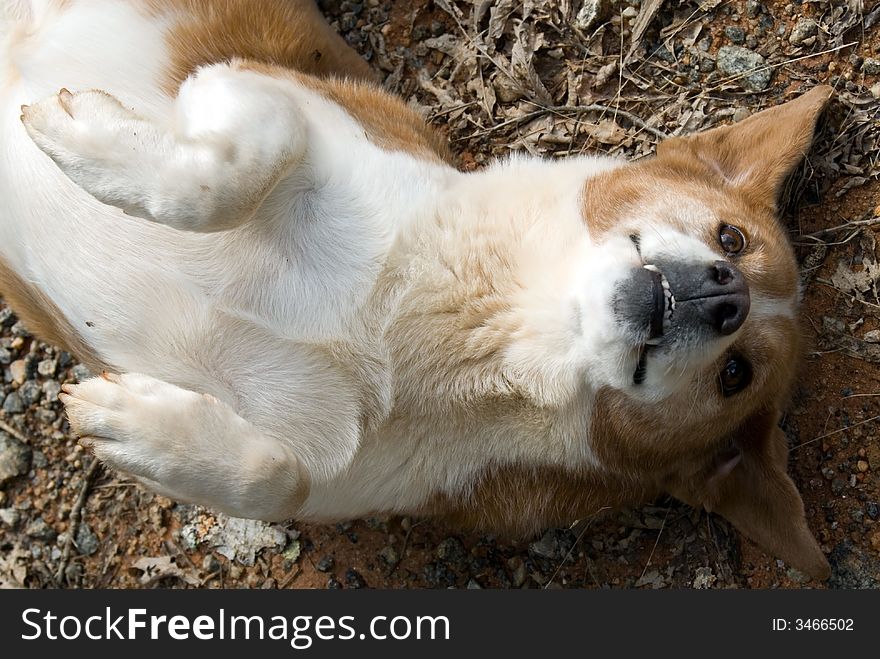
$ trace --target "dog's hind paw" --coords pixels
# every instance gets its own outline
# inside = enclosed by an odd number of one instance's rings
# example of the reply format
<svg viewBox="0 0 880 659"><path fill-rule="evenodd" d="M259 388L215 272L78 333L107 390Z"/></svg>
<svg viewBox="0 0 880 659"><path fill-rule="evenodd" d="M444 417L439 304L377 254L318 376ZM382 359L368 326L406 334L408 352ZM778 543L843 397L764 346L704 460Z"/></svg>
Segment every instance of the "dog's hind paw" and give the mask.
<svg viewBox="0 0 880 659"><path fill-rule="evenodd" d="M103 375L76 385L64 385L59 398L65 406L71 429L98 459L116 469L131 474L168 496L209 506L237 516L284 520L301 504L308 492L308 476L288 447L280 442L265 436L228 406L212 396L198 393L141 374Z"/></svg>

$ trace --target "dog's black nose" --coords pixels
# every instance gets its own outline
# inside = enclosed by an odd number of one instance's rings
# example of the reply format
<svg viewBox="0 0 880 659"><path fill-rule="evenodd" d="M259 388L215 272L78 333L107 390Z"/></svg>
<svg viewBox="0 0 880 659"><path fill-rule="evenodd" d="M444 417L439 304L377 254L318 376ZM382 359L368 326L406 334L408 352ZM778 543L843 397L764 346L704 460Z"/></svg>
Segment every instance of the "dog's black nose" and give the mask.
<svg viewBox="0 0 880 659"><path fill-rule="evenodd" d="M748 285L742 273L733 265L725 261L716 261L709 269L707 275L709 282L701 288L708 293L702 298L701 313L702 320L709 324L718 332L723 335L730 335L737 331L743 324L748 314L750 306L750 298Z"/></svg>

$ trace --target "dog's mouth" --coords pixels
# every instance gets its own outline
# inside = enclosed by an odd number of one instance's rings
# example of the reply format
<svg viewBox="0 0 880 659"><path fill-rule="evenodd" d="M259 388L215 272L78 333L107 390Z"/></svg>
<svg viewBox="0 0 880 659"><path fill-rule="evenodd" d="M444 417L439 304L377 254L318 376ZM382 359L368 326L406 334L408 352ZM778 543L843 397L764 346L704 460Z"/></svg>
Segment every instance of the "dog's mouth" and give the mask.
<svg viewBox="0 0 880 659"><path fill-rule="evenodd" d="M676 306L676 300L668 280L658 266L651 264L646 264L641 267L649 273L649 280L651 289L650 294L651 303L648 316L648 329L647 336L639 349L639 355L636 368L633 375L633 383L637 385L645 381L648 355L649 351L661 345L665 332L669 331Z"/></svg>

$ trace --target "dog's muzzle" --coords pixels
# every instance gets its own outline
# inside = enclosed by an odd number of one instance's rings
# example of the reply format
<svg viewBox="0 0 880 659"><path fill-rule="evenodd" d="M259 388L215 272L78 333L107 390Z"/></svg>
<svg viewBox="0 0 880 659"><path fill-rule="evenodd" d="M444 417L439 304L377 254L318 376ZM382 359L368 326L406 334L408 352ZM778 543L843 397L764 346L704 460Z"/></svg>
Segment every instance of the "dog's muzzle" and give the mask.
<svg viewBox="0 0 880 659"><path fill-rule="evenodd" d="M694 338L709 338L732 335L741 327L746 319L750 308L750 297L747 280L736 267L725 261L717 261L709 265L668 262L657 262L633 269L630 275L618 284L614 299L614 313L637 343L659 345L671 336L686 332Z"/></svg>

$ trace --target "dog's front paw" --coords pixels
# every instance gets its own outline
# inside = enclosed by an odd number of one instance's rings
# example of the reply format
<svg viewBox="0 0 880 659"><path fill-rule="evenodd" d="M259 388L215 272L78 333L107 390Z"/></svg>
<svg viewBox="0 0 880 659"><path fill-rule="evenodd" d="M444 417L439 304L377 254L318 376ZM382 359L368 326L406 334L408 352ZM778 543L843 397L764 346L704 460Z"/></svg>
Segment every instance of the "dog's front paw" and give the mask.
<svg viewBox="0 0 880 659"><path fill-rule="evenodd" d="M73 93L63 88L58 94L29 106L22 106L22 121L27 132L36 145L49 156L72 181L104 203L115 205L132 214L138 211L143 200L138 193L142 186L142 181L154 172L158 155L167 147L167 137L152 123L140 118L111 95L98 90Z"/></svg>
<svg viewBox="0 0 880 659"><path fill-rule="evenodd" d="M63 168L87 165L88 160L112 160L119 147L120 138L131 130L140 120L134 113L126 108L114 97L102 91L94 90L74 93L62 88L59 93L35 104L22 106L22 122L33 141Z"/></svg>

